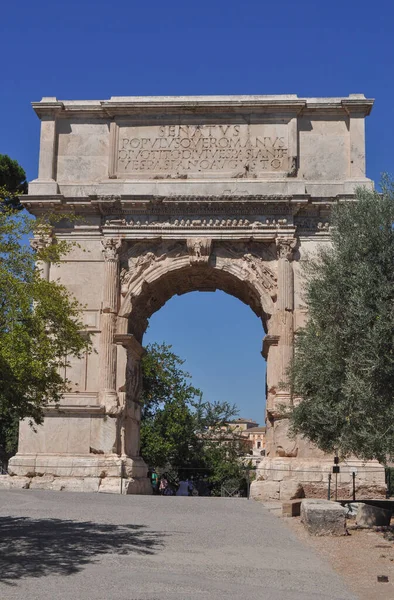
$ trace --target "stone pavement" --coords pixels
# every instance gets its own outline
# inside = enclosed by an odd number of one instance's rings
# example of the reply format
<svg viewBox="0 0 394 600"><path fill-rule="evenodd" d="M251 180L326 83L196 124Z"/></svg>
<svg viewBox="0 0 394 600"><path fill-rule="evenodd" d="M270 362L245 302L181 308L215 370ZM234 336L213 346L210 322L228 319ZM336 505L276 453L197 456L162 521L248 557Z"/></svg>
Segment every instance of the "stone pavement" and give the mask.
<svg viewBox="0 0 394 600"><path fill-rule="evenodd" d="M282 522L259 503L242 499L134 496L20 490L0 491L0 600L70 600L194 600L198 599L227 600L242 598L250 600L355 600L341 579L318 557L295 537Z"/></svg>

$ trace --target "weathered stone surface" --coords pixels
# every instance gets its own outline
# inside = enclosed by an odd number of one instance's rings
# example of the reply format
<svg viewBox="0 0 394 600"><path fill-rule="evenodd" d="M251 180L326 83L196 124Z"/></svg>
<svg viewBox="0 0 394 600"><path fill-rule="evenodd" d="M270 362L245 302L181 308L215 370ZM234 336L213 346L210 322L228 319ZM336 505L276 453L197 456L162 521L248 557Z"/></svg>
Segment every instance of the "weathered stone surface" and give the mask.
<svg viewBox="0 0 394 600"><path fill-rule="evenodd" d="M279 500L279 492L280 486L279 482L266 480L264 481L253 481L250 487L250 497L256 500L268 500L272 499L275 500Z"/></svg>
<svg viewBox="0 0 394 600"><path fill-rule="evenodd" d="M55 477L48 475L46 476L37 476L32 478L30 485L30 489L47 490L51 490L60 491L60 485L55 484Z"/></svg>
<svg viewBox="0 0 394 600"><path fill-rule="evenodd" d="M367 528L377 526L386 526L390 525L392 511L378 507L362 503L359 503L356 518L356 524L361 527L365 527Z"/></svg>
<svg viewBox="0 0 394 600"><path fill-rule="evenodd" d="M380 484L371 484L367 477L356 486L356 497L358 500L369 499L377 499L386 497L387 486L386 486L382 476L382 480Z"/></svg>
<svg viewBox="0 0 394 600"><path fill-rule="evenodd" d="M127 482L127 489L126 494L152 495L152 487L150 481L147 477L142 478L129 479Z"/></svg>
<svg viewBox="0 0 394 600"><path fill-rule="evenodd" d="M301 504L301 521L311 535L322 536L328 535L339 536L344 535L346 531L346 510L339 504L327 500L309 499L304 499Z"/></svg>
<svg viewBox="0 0 394 600"><path fill-rule="evenodd" d="M0 489L28 489L30 485L31 478L6 475L0 475Z"/></svg>
<svg viewBox="0 0 394 600"><path fill-rule="evenodd" d="M170 97L113 97L105 101L59 101L52 97L32 105L42 122L38 179L30 183L25 205L34 216L55 199L58 212L75 212L80 219L43 240L38 233L32 247L49 244L56 239L79 242L60 264L39 263L42 276L49 280L59 279L85 307L84 320L95 351L71 362L66 374L71 384L58 409L47 406L43 423L34 431L26 422L21 424L18 453L10 462L10 473L33 478L32 486L50 486L54 489L71 487L73 477L77 489L94 488L101 477L100 489L117 493L119 477L124 476L127 492L140 493L146 489L147 467L139 455L142 339L150 317L175 294L220 289L246 303L263 322L267 332L262 351L267 361L267 457L284 461L263 465L259 475L269 481L254 486L265 498L278 498L280 482L290 479L324 488L323 454L300 438L290 439L284 411L293 402L284 382L293 351L294 330L305 320L300 263L307 255L313 255L330 237L330 209L326 199L353 198L357 185L373 186L365 174L364 120L374 103L360 94L342 98L299 98L295 95L278 96ZM294 492L284 485L282 495L290 498ZM302 461L313 459L312 473Z"/></svg>
<svg viewBox="0 0 394 600"><path fill-rule="evenodd" d="M285 480L281 481L280 486L280 500L292 500L298 498L304 498L305 496L304 490L302 484L295 480L289 479L291 480Z"/></svg>
<svg viewBox="0 0 394 600"><path fill-rule="evenodd" d="M34 489L58 491L81 492L98 492L100 480L98 477L63 477L43 476L41 477L35 477L31 479L30 489Z"/></svg>
<svg viewBox="0 0 394 600"><path fill-rule="evenodd" d="M140 479L126 478L107 477L102 479L98 491L104 493L127 494L135 494L152 495L152 487L149 478L145 477Z"/></svg>
<svg viewBox="0 0 394 600"><path fill-rule="evenodd" d="M282 503L282 516L289 517L295 517L300 516L301 506L302 499L298 499L300 500L294 499L294 500L286 501Z"/></svg>

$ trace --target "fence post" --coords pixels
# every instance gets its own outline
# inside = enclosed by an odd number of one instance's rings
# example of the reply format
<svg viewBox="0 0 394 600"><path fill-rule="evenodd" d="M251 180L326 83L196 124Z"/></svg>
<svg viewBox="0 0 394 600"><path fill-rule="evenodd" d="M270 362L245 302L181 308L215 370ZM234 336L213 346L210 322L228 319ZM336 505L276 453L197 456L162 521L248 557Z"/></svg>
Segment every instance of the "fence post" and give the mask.
<svg viewBox="0 0 394 600"><path fill-rule="evenodd" d="M326 499L330 500L331 498L331 473L329 473L328 476L328 498Z"/></svg>
<svg viewBox="0 0 394 600"><path fill-rule="evenodd" d="M356 478L356 474L354 470L352 473L353 492L353 502L357 501L356 500L356 488L355 484Z"/></svg>
<svg viewBox="0 0 394 600"><path fill-rule="evenodd" d="M387 499L390 498L391 486L391 469L388 467L386 467L385 470L386 490L386 497Z"/></svg>

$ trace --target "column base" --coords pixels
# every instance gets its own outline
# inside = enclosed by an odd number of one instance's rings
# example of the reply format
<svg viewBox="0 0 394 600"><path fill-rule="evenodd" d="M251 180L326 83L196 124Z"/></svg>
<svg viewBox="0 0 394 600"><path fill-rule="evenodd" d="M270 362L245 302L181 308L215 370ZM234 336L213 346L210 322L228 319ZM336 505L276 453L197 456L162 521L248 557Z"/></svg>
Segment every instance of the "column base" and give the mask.
<svg viewBox="0 0 394 600"><path fill-rule="evenodd" d="M256 479L251 486L251 497L263 500L288 500L294 497L328 498L328 476L331 472L331 498L334 499L335 489L335 476L332 472L333 458L328 456L327 459L306 459L287 457L263 458L259 464L256 474ZM384 467L376 461L363 461L356 459L349 459L339 464L340 470L338 477L337 497L341 500L353 499L353 480L352 471L356 473L355 479L356 499L384 498L386 494L385 471Z"/></svg>
<svg viewBox="0 0 394 600"><path fill-rule="evenodd" d="M147 476L147 466L141 457L121 457L107 454L94 455L18 454L9 460L9 475L3 477L0 482L0 488L10 488L46 489L60 491L100 492L130 494L152 494L151 482Z"/></svg>

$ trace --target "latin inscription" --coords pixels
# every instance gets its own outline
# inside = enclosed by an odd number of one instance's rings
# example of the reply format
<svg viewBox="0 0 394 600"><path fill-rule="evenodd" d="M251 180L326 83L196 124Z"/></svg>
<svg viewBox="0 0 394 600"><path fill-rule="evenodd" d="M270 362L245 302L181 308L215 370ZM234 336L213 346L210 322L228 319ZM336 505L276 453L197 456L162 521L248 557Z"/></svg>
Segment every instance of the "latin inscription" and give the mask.
<svg viewBox="0 0 394 600"><path fill-rule="evenodd" d="M290 171L291 159L288 154L288 139L287 126L283 124L232 124L230 125L177 125L120 127L118 139L117 162L119 176L123 173L139 175L162 176L196 176L200 173L221 175L226 174L239 177L257 176L264 173Z"/></svg>

